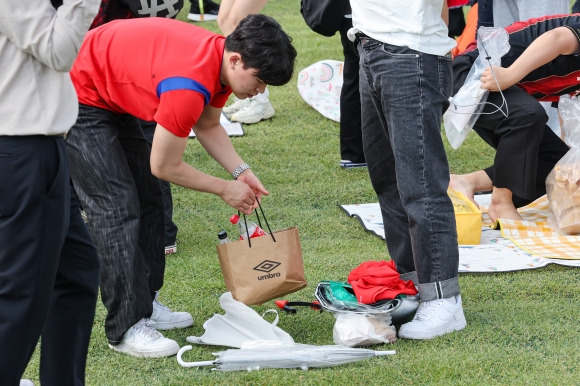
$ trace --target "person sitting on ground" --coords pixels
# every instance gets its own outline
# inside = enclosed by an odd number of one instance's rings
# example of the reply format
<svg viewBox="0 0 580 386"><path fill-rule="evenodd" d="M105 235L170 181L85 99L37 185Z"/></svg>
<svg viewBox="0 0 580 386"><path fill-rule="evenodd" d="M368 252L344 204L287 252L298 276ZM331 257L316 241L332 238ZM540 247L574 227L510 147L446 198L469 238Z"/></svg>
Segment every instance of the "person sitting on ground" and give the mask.
<svg viewBox="0 0 580 386"><path fill-rule="evenodd" d="M482 87L490 91L486 105L473 128L481 138L496 150L494 165L490 168L463 175L451 175L449 188L459 191L472 200L477 191L492 190L491 201L488 213L493 222L500 218L522 220L516 208L528 204L546 193L545 179L554 166L569 149L567 145L546 125L548 118L539 101L556 102L561 95L574 93L580 91L577 75L580 70L579 44L580 28L580 15L559 15L518 22L506 28L509 34L510 50L501 60L502 67L487 68L481 77ZM454 83L455 93L462 86L469 71L479 52L474 46L454 59ZM504 102L506 107L499 110Z"/></svg>
<svg viewBox="0 0 580 386"><path fill-rule="evenodd" d="M252 98L244 99L234 98L234 102L228 106L224 107L223 111L225 116L232 121L247 124L257 123L263 120L271 118L276 113L269 99L269 92L266 87L264 91ZM258 13L269 0L222 0L217 18L217 22L220 29L225 36L229 35L236 27L240 21L249 14Z"/></svg>
<svg viewBox="0 0 580 386"><path fill-rule="evenodd" d="M70 74L79 98L79 116L67 139L73 183L89 219L89 226L98 249L101 266L101 297L107 309L105 328L110 348L137 357L157 357L177 354L180 345L154 330L183 327L182 321L175 312L168 318L160 318L152 305L156 292L162 287L165 266L163 202L159 183L153 176L190 189L215 194L229 205L249 215L267 190L237 153L220 121L221 109L232 92L239 98L248 98L262 91L268 85L284 85L292 78L296 53L291 39L274 19L263 15L248 15L227 38L191 24L164 18L150 18L113 21L89 31ZM200 143L212 157L233 176L233 182L203 173L182 160L192 126ZM137 118L158 123L150 149ZM150 209L144 212L139 209L144 204Z"/></svg>

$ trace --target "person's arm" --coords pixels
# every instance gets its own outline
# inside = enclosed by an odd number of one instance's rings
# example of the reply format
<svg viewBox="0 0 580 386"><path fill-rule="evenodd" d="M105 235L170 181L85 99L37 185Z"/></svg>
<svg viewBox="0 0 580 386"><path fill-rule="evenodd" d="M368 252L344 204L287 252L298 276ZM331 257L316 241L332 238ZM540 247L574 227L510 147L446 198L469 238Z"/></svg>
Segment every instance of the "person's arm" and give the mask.
<svg viewBox="0 0 580 386"><path fill-rule="evenodd" d="M269 0L222 0L220 4L217 20L218 25L224 36L226 36L232 33L242 19L248 15L258 13Z"/></svg>
<svg viewBox="0 0 580 386"><path fill-rule="evenodd" d="M29 53L42 63L58 71L66 72L70 70L86 33L99 8L101 0L65 0L61 6L56 10L48 0L28 0L24 1L0 0L0 8L6 11L0 13L0 32L8 38L12 43L23 51Z"/></svg>
<svg viewBox="0 0 580 386"><path fill-rule="evenodd" d="M442 18L446 25L449 25L449 12L448 1L446 0L444 0L441 14L441 18Z"/></svg>
<svg viewBox="0 0 580 386"><path fill-rule="evenodd" d="M239 166L244 162L235 150L227 133L220 122L221 109L215 108L211 106L207 106L204 110L200 118L195 125L194 130L199 141L209 154L230 174ZM254 174L251 169L247 169L238 176L238 180L248 184L258 199L261 199L262 194L267 195L269 194L258 179ZM254 206L257 207L257 202Z"/></svg>
<svg viewBox="0 0 580 386"><path fill-rule="evenodd" d="M493 66L493 74L489 67L484 71L481 77L482 87L491 91L499 91L497 84L501 87L501 90L507 89L521 80L532 71L553 60L560 55L570 55L578 53L580 48L579 42L577 37L568 27L558 27L541 35L533 41L513 64L507 68Z"/></svg>
<svg viewBox="0 0 580 386"><path fill-rule="evenodd" d="M257 205L255 201L256 193L253 187L258 187L258 194L268 194L250 170L244 171L237 180L228 181L204 173L183 161L183 155L188 141L188 137L178 137L158 124L154 136L151 153L151 170L155 176L166 181L197 191L211 193L219 196L224 202L246 214L250 214ZM206 149L227 171L231 172L243 162L233 148L225 130L220 126L221 130L214 130L224 134L229 145L229 151L226 143L218 138L217 143L206 146L202 141L206 142L210 140L210 136L196 125L196 134L198 139ZM224 150L220 151L213 148L218 146L224 145ZM255 180L252 187L246 180L252 181L252 175ZM200 118L201 123L203 128L205 122ZM217 123L219 126L219 114Z"/></svg>

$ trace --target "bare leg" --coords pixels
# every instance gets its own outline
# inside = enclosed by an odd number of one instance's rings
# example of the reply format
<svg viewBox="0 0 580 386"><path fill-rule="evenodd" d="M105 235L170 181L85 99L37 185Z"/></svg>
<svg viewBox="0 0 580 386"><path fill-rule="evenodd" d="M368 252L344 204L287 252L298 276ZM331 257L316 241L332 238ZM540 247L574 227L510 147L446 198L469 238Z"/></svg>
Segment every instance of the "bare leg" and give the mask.
<svg viewBox="0 0 580 386"><path fill-rule="evenodd" d="M500 219L522 220L524 219L520 216L515 207L512 200L512 193L509 189L505 188L498 188L494 187L492 193L491 202L488 208L488 214L492 221L496 221Z"/></svg>
<svg viewBox="0 0 580 386"><path fill-rule="evenodd" d="M450 177L449 189L457 191L463 194L478 207L480 207L474 199L474 194L480 191L491 190L493 187L491 180L485 171L481 170L472 173L460 175L451 174Z"/></svg>

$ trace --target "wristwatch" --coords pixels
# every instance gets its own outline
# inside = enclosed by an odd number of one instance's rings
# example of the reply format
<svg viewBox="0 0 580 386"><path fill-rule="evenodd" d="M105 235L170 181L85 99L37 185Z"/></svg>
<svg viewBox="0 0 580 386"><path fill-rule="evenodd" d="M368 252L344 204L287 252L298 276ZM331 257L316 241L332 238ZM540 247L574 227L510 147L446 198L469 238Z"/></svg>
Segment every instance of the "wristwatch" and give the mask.
<svg viewBox="0 0 580 386"><path fill-rule="evenodd" d="M234 180L238 180L237 179L242 172L248 169L250 169L250 166L246 163L242 163L242 164L235 168L233 172L231 174Z"/></svg>

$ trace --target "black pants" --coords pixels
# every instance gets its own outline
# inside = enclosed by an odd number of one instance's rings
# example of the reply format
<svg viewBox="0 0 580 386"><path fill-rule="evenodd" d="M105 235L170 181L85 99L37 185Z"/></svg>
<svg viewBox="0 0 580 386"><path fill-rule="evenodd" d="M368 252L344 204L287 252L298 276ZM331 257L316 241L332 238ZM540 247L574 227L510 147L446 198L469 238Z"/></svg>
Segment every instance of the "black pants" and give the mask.
<svg viewBox="0 0 580 386"><path fill-rule="evenodd" d="M165 246L171 245L176 243L178 229L177 225L173 221L173 204L170 183L163 180L159 180L163 197L164 209L165 239ZM156 123L157 122L151 122L139 120L145 137L150 145L152 144Z"/></svg>
<svg viewBox="0 0 580 386"><path fill-rule="evenodd" d="M40 382L44 385L84 385L86 359L96 305L99 268L97 252L87 228L82 219L77 198L71 188L66 145L62 138L41 136L19 137L0 137L0 360L0 385L17 385L41 336Z"/></svg>
<svg viewBox="0 0 580 386"><path fill-rule="evenodd" d="M343 18L343 23L339 31L341 36L341 40L344 55L343 84L340 96L340 151L342 160L349 160L355 163L365 163L362 141L361 118L361 106L359 88L359 63L358 52L355 45L347 37L347 30L352 27L352 19L348 18Z"/></svg>
<svg viewBox="0 0 580 386"><path fill-rule="evenodd" d="M514 206L519 207L525 205L540 197L546 193L545 179L555 165L570 148L546 125L548 118L544 109L539 102L517 86L513 86L503 91L509 110L507 118L498 112L488 115L484 114L496 110L493 106L487 105L474 127L479 136L490 145L497 150L493 166L485 170L491 179L494 187L507 188L512 191ZM500 93L494 93L489 94L487 101L499 106L503 103Z"/></svg>

